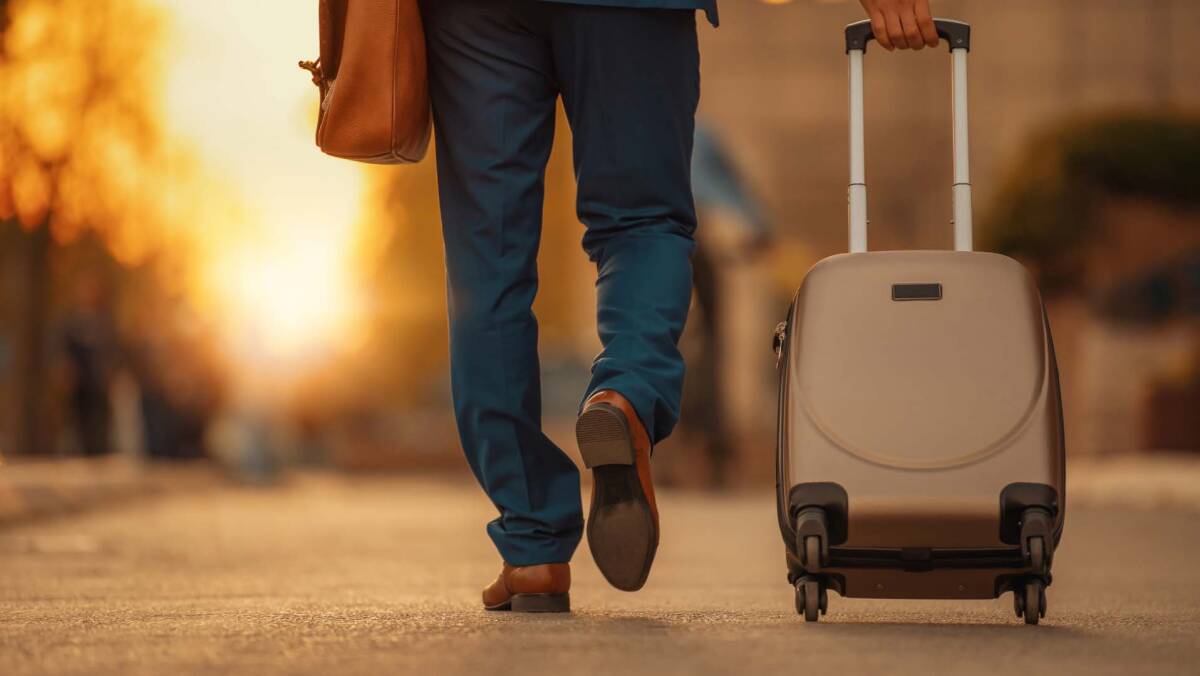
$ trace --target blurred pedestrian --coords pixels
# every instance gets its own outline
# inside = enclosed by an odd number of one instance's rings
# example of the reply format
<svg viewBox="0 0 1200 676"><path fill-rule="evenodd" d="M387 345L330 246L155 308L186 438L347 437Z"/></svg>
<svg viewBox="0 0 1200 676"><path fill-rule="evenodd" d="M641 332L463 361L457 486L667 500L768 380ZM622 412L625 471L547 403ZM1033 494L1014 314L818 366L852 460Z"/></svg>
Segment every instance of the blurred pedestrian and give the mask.
<svg viewBox="0 0 1200 676"><path fill-rule="evenodd" d="M705 226L698 229L696 249L693 256L694 299L698 310L698 345L690 362L684 391L682 419L688 438L697 438L708 460L709 484L716 489L727 485L734 444L729 423L729 404L723 377L726 345L722 338L722 326L732 320L724 290L731 270L758 256L770 242L770 231L761 207L749 192L729 150L711 129L699 124L696 132L692 168L692 183L699 219Z"/></svg>
<svg viewBox="0 0 1200 676"><path fill-rule="evenodd" d="M77 283L72 305L60 328L60 344L71 426L78 449L86 456L106 455L112 451L110 440L112 409L109 390L120 356L117 335L110 311L106 284L98 275L85 273Z"/></svg>
<svg viewBox="0 0 1200 676"><path fill-rule="evenodd" d="M139 308L131 345L126 349L128 366L137 384L143 446L147 458L167 460L191 460L208 456L206 436L221 404L221 385L217 367L211 355L211 338L202 331L188 311L181 307L162 307L147 309Z"/></svg>

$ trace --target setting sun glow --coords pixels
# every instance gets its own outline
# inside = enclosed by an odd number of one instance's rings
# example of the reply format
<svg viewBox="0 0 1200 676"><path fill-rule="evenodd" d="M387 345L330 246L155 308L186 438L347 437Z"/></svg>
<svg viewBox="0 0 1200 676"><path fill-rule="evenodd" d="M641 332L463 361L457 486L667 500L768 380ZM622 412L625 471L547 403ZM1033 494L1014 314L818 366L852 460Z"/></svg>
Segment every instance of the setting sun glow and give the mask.
<svg viewBox="0 0 1200 676"><path fill-rule="evenodd" d="M317 94L305 75L296 68L297 59L314 57L318 42L315 4L300 6L290 0L250 3L237 0L156 0L168 14L167 93L167 125L172 138L192 147L206 171L214 172L228 189L212 199L229 200L233 206L217 213L238 214L196 224L196 282L201 306L215 316L230 352L246 366L299 369L353 344L362 309L354 261L364 176L360 167L321 155L312 143Z"/></svg>

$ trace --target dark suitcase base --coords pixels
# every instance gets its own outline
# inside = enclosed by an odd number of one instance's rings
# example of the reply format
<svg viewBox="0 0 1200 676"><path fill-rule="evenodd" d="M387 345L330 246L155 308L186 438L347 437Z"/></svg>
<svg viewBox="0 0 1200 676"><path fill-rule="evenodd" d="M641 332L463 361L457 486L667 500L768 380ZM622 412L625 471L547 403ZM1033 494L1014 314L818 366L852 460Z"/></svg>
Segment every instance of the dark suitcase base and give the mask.
<svg viewBox="0 0 1200 676"><path fill-rule="evenodd" d="M1002 490L992 523L999 524L997 536L1008 546L968 548L960 547L867 547L846 545L849 519L846 492L836 484L826 482L794 486L780 510L780 529L787 544L788 581L795 586L797 610L808 621L816 621L827 611L829 588L844 597L906 599L991 599L1011 590L1014 594L1014 610L1032 625L1045 615L1045 589L1051 582L1051 558L1062 531L1054 528L1059 505L1056 492L1052 487L1030 484L1013 484ZM936 524L927 524L928 532L936 532Z"/></svg>
<svg viewBox="0 0 1200 676"><path fill-rule="evenodd" d="M926 575L891 569L874 570L859 593L847 592L845 575L837 572L814 574L800 573L794 580L796 610L808 622L816 622L828 611L828 592L832 589L845 597L903 599L993 599L1009 591L1013 592L1014 611L1017 617L1025 619L1026 624L1038 624L1040 619L1046 617L1047 605L1045 590L1048 585L1049 575L1043 576L1006 574L993 570L982 570L951 574L941 570L941 575ZM914 590L933 590L929 595L914 596ZM953 589L959 593L944 593L943 589ZM912 575L923 575L921 580L913 580Z"/></svg>

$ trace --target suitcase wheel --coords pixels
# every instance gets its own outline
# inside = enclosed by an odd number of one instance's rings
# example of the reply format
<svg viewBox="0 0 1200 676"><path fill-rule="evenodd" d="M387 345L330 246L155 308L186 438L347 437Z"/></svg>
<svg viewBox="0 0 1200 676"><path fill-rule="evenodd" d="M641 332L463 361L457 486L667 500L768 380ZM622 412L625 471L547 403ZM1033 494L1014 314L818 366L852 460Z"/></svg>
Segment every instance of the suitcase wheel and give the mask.
<svg viewBox="0 0 1200 676"><path fill-rule="evenodd" d="M802 560L805 567L810 570L819 570L822 564L822 558L821 554L822 546L822 540L820 536L810 535L804 538Z"/></svg>
<svg viewBox="0 0 1200 676"><path fill-rule="evenodd" d="M1051 564L1052 551L1051 547L1053 527L1053 519L1049 511L1040 507L1033 507L1025 510L1022 515L1020 529L1020 539L1027 564L1032 568L1033 574L1045 576L1048 572Z"/></svg>
<svg viewBox="0 0 1200 676"><path fill-rule="evenodd" d="M1028 545L1030 566L1037 572L1046 572L1048 565L1045 555L1045 543L1044 538L1040 536L1029 538Z"/></svg>
<svg viewBox="0 0 1200 676"><path fill-rule="evenodd" d="M820 571L827 563L829 554L828 549L829 531L825 511L818 507L806 507L796 515L794 526L796 534L796 551L800 559L801 564L805 571L812 573Z"/></svg>
<svg viewBox="0 0 1200 676"><path fill-rule="evenodd" d="M1024 617L1026 624L1037 625L1040 618L1045 618L1047 607L1044 581L1037 579L1032 579L1026 582L1024 586L1014 589L1014 609L1017 617Z"/></svg>
<svg viewBox="0 0 1200 676"><path fill-rule="evenodd" d="M804 616L806 622L818 622L821 615L826 614L828 606L828 593L826 585L818 579L803 576L795 585L796 594L795 599L797 613Z"/></svg>

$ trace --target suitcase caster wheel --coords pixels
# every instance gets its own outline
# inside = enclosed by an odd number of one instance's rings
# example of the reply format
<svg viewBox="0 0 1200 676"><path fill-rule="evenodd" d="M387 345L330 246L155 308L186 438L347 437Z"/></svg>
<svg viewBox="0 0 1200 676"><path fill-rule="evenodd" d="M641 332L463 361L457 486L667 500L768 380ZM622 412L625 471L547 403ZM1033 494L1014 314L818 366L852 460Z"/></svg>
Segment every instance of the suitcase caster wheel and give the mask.
<svg viewBox="0 0 1200 676"><path fill-rule="evenodd" d="M796 551L803 569L810 573L818 572L827 564L829 540L827 518L823 509L815 507L806 507L796 515L794 524L796 535Z"/></svg>
<svg viewBox="0 0 1200 676"><path fill-rule="evenodd" d="M1014 608L1018 617L1024 617L1026 624L1037 625L1040 618L1045 618L1047 605L1044 583L1040 580L1031 580L1026 582L1023 588L1014 591Z"/></svg>
<svg viewBox="0 0 1200 676"><path fill-rule="evenodd" d="M821 553L822 545L820 536L811 535L804 538L803 564L807 570L818 571L822 566L822 558Z"/></svg>
<svg viewBox="0 0 1200 676"><path fill-rule="evenodd" d="M1043 537L1031 537L1028 543L1029 555L1029 563L1035 572L1040 574L1045 572L1047 568L1047 562L1045 556L1045 546Z"/></svg>
<svg viewBox="0 0 1200 676"><path fill-rule="evenodd" d="M1031 569L1031 574L1043 578L1047 577L1051 566L1053 518L1047 510L1039 507L1026 509L1022 516L1020 537L1025 558L1025 562Z"/></svg>
<svg viewBox="0 0 1200 676"><path fill-rule="evenodd" d="M804 616L806 622L818 622L821 615L826 614L828 606L828 595L826 587L818 581L811 578L804 578L796 583L796 593L795 600L797 613Z"/></svg>

